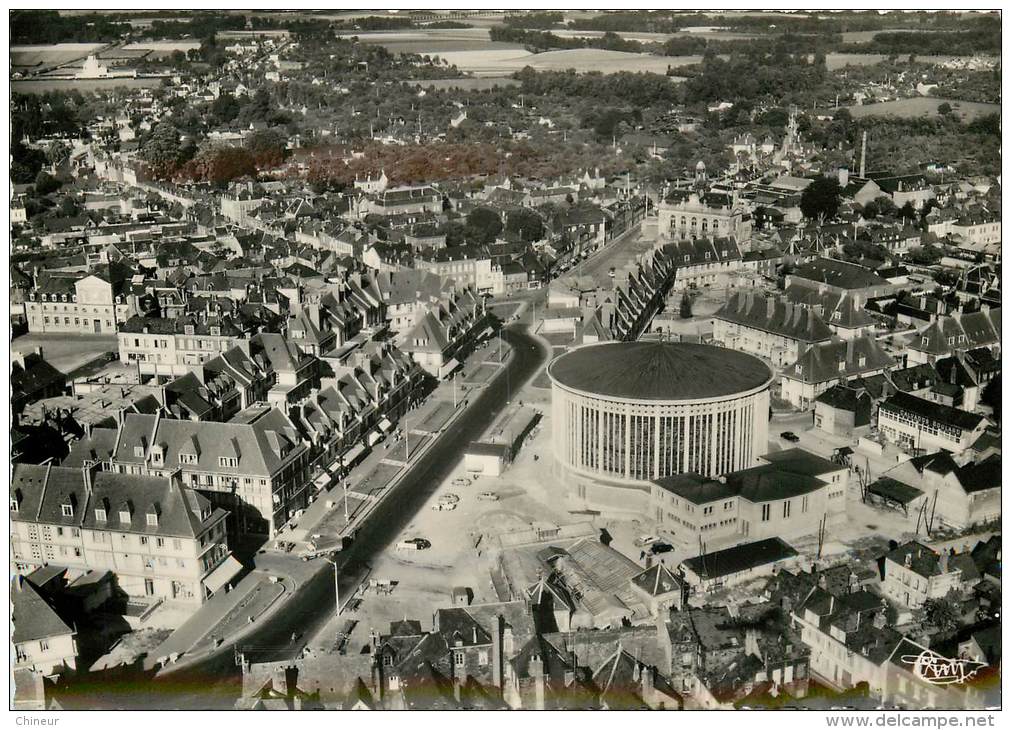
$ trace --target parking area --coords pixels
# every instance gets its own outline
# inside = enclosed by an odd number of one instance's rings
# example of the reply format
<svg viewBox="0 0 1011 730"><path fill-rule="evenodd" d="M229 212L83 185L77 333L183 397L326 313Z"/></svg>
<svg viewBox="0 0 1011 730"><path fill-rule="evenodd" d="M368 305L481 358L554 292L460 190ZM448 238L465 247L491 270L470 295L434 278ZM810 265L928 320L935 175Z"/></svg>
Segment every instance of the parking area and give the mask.
<svg viewBox="0 0 1011 730"><path fill-rule="evenodd" d="M29 352L41 346L45 360L58 370L66 374L70 374L95 360L105 353L118 353L118 344L116 335L86 335L29 333L21 336L12 341L11 346L12 352Z"/></svg>

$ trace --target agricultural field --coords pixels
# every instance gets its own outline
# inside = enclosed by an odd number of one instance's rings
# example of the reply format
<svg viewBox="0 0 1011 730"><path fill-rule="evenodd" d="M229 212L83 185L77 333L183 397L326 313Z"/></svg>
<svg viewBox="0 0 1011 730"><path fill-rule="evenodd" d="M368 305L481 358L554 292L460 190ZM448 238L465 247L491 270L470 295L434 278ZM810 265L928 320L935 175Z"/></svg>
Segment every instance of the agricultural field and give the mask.
<svg viewBox="0 0 1011 730"><path fill-rule="evenodd" d="M41 94L57 91L80 91L83 95L91 92L118 88L157 88L161 83L161 78L121 78L99 79L52 79L40 78L38 79L15 79L10 82L12 92L26 94Z"/></svg>
<svg viewBox="0 0 1011 730"><path fill-rule="evenodd" d="M918 97L909 99L854 106L848 108L854 118L870 116L886 116L911 118L936 116L938 107L946 102L952 107L953 113L957 115L964 121L971 121L980 116L1000 112L1000 105L974 102L951 100L929 97Z"/></svg>
<svg viewBox="0 0 1011 730"><path fill-rule="evenodd" d="M499 77L464 77L466 78L426 80L415 82L416 86L426 89L433 88L437 90L443 90L482 91L500 87L518 86L522 83L516 79Z"/></svg>
<svg viewBox="0 0 1011 730"><path fill-rule="evenodd" d="M104 45L99 43L61 43L63 44L43 45L12 46L10 50L11 67L25 67L52 66L67 63L94 53Z"/></svg>

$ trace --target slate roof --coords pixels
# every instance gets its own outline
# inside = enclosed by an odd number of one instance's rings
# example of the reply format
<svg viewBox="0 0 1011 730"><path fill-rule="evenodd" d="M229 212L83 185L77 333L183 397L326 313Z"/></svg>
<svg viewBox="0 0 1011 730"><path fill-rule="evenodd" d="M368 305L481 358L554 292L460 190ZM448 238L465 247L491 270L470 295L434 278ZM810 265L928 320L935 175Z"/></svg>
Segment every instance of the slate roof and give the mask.
<svg viewBox="0 0 1011 730"><path fill-rule="evenodd" d="M661 488L697 505L706 504L737 495L736 490L729 484L702 476L696 473L685 473L660 478L652 481Z"/></svg>
<svg viewBox="0 0 1011 730"><path fill-rule="evenodd" d="M24 576L16 575L12 581L11 590L12 621L14 625L12 643L17 644L60 636L72 635L76 633L60 616L52 605L43 597L35 586Z"/></svg>
<svg viewBox="0 0 1011 730"><path fill-rule="evenodd" d="M266 478L276 473L288 459L288 455L303 447L291 422L279 410L271 408L258 415L253 423L230 423L198 422L169 419L158 419L153 416L129 414L125 419L115 456L116 460L123 463L144 463L153 444L161 444L164 450L164 469L170 470L180 466L187 467L178 458L181 453L196 454L197 462L191 466L197 471ZM238 467L222 466L219 459L223 457L238 458ZM137 456L135 451L141 448L144 456Z"/></svg>
<svg viewBox="0 0 1011 730"><path fill-rule="evenodd" d="M833 340L826 342L813 344L802 353L798 360L783 371L783 376L807 383L819 383L839 379L846 379L890 368L895 363L872 336L864 335L850 340ZM864 357L864 364L860 365L860 357ZM844 363L843 370L839 369L839 363Z"/></svg>
<svg viewBox="0 0 1011 730"><path fill-rule="evenodd" d="M794 279L802 279L818 283L823 283L843 289L856 290L889 285L888 281L867 268L839 260L822 257L799 266L791 275Z"/></svg>
<svg viewBox="0 0 1011 730"><path fill-rule="evenodd" d="M807 343L829 340L832 336L832 331L815 311L772 297L767 297L749 292L737 292L731 296L729 301L713 316L718 319Z"/></svg>
<svg viewBox="0 0 1011 730"><path fill-rule="evenodd" d="M772 373L763 361L745 353L706 345L652 341L636 341L598 344L581 347L561 355L549 364L548 372L552 379L562 385L598 395L641 400L687 400L724 396L760 387L771 379Z"/></svg>
<svg viewBox="0 0 1011 730"><path fill-rule="evenodd" d="M759 541L742 544L722 550L687 559L682 563L704 580L719 578L793 557L799 553L777 536Z"/></svg>
<svg viewBox="0 0 1011 730"><path fill-rule="evenodd" d="M933 422L964 431L970 431L978 427L985 418L981 415L937 403L903 392L897 392L879 405L879 412L883 410L895 413L911 413Z"/></svg>
<svg viewBox="0 0 1011 730"><path fill-rule="evenodd" d="M103 472L96 474L92 496L83 524L86 529L113 529L117 531L157 536L193 538L200 534L208 523L215 521L228 513L221 509L212 510L209 500L196 492L182 487L168 478L110 472ZM98 521L95 509L101 506L106 509L106 521ZM149 524L148 514L157 514L157 524ZM125 521L121 518L129 512L129 519Z"/></svg>

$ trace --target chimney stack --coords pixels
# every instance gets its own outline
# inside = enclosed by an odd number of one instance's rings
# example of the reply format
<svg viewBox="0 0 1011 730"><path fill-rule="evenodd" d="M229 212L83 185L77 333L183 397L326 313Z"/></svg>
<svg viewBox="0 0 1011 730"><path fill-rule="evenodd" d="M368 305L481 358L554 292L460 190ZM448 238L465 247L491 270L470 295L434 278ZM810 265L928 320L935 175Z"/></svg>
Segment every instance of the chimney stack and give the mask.
<svg viewBox="0 0 1011 730"><path fill-rule="evenodd" d="M860 177L865 179L865 173L867 142L867 132L865 129L862 135L862 145L860 161Z"/></svg>
<svg viewBox="0 0 1011 730"><path fill-rule="evenodd" d="M854 339L848 339L846 347L846 362L849 363L853 361L854 353Z"/></svg>

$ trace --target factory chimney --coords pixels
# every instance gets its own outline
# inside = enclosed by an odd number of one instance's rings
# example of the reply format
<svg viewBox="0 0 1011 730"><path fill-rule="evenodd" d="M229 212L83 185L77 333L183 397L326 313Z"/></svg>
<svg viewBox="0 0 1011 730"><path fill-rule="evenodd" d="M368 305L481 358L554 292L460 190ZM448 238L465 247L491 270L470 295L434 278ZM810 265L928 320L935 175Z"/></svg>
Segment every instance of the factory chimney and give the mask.
<svg viewBox="0 0 1011 730"><path fill-rule="evenodd" d="M864 130L862 136L862 144L860 162L860 177L865 179L866 165L867 134L868 131Z"/></svg>

